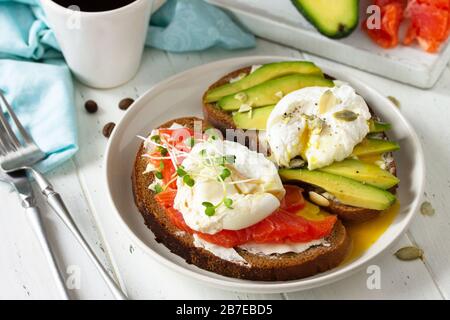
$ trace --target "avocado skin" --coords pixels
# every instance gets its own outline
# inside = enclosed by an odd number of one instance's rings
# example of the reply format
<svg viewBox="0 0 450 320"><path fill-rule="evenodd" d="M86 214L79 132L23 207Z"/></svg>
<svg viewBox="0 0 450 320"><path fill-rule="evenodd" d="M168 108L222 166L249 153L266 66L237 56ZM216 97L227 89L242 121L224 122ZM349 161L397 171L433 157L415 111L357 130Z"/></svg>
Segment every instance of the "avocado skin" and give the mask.
<svg viewBox="0 0 450 320"><path fill-rule="evenodd" d="M332 33L326 31L322 29L316 20L317 18L311 15L302 5L300 0L290 0L297 9L316 29L318 31L329 38L335 39L339 39L347 37L356 29L359 24L359 0L354 0L354 6L355 6L354 10L356 10L357 17L354 24L350 26L341 25L341 28Z"/></svg>

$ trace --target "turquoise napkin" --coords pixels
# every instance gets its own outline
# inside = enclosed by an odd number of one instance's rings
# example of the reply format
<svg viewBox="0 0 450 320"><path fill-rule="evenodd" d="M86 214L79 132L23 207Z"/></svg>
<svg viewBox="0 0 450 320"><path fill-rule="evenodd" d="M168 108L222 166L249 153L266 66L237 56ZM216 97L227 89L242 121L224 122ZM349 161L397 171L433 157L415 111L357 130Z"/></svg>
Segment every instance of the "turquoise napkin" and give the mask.
<svg viewBox="0 0 450 320"><path fill-rule="evenodd" d="M201 0L168 0L165 5L158 10L152 17L147 40L147 45L168 51L176 52L195 51L204 50L214 46L218 46L227 49L235 49L255 47L255 39L253 35L244 31L238 26L221 10Z"/></svg>
<svg viewBox="0 0 450 320"><path fill-rule="evenodd" d="M49 171L68 159L77 151L77 131L72 80L70 72L62 59L58 44L53 33L49 28L38 0L0 0L0 90L3 90L20 119L30 132L40 147L47 153L47 157L38 167L43 171ZM255 44L254 36L241 29L221 10L201 0L169 0L153 15L146 43L150 46L164 50L175 52L203 50L213 46L218 46L228 49L252 48Z"/></svg>
<svg viewBox="0 0 450 320"><path fill-rule="evenodd" d="M0 87L13 107L22 124L28 131L42 150L48 155L46 159L38 164L37 168L45 172L54 168L74 155L77 150L77 134L76 117L74 103L74 95L71 75L67 67L62 60L47 60L45 64L25 61L17 61L6 59L0 59Z"/></svg>

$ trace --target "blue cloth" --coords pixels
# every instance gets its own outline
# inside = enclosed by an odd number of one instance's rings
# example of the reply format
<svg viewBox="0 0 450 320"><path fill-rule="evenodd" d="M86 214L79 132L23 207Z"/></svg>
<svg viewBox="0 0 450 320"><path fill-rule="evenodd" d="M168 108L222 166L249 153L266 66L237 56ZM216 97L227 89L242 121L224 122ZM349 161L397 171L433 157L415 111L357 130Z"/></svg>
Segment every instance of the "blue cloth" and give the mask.
<svg viewBox="0 0 450 320"><path fill-rule="evenodd" d="M72 79L69 71L63 60L58 44L53 33L48 27L43 11L39 4L39 0L0 0L0 89L4 91L19 118L31 133L39 146L47 153L48 157L39 166L44 172L52 169L71 157L77 150L76 120ZM255 44L254 36L242 30L221 10L200 0L170 0L153 15L146 42L150 46L169 51L178 52L203 50L213 46L219 46L227 49L252 48Z"/></svg>
<svg viewBox="0 0 450 320"><path fill-rule="evenodd" d="M201 0L168 0L166 4L157 11L152 17L147 40L147 45L157 48L173 52L197 51L216 46L228 49L235 49L255 47L255 39L253 35L246 32L241 29L221 10Z"/></svg>
<svg viewBox="0 0 450 320"><path fill-rule="evenodd" d="M0 59L0 87L13 107L21 122L42 150L48 154L47 158L38 164L37 168L45 172L54 168L74 155L77 150L77 133L73 86L69 70L62 60L48 60L45 64L26 61L17 61L6 59Z"/></svg>

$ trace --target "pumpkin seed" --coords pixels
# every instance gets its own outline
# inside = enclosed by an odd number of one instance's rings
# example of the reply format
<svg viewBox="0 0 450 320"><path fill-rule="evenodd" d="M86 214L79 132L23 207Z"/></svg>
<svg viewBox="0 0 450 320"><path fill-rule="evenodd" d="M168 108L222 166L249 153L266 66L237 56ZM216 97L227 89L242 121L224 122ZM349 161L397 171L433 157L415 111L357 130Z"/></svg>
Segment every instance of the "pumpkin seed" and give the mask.
<svg viewBox="0 0 450 320"><path fill-rule="evenodd" d="M282 91L279 91L275 93L275 96L281 99L281 97L282 99L284 95Z"/></svg>
<svg viewBox="0 0 450 320"><path fill-rule="evenodd" d="M239 112L246 112L252 110L252 108L250 104L245 104L245 103L241 105L238 111Z"/></svg>
<svg viewBox="0 0 450 320"><path fill-rule="evenodd" d="M387 98L398 108L400 108L400 103L398 99L392 96L388 96Z"/></svg>
<svg viewBox="0 0 450 320"><path fill-rule="evenodd" d="M319 114L323 114L327 112L338 103L338 99L333 93L331 90L326 90L322 95L319 102Z"/></svg>
<svg viewBox="0 0 450 320"><path fill-rule="evenodd" d="M289 168L298 168L302 167L307 163L302 159L297 159L299 158L290 160L289 164Z"/></svg>
<svg viewBox="0 0 450 320"><path fill-rule="evenodd" d="M337 119L350 122L351 121L353 121L357 119L359 115L352 111L348 110L344 110L333 113L335 114L332 115Z"/></svg>
<svg viewBox="0 0 450 320"><path fill-rule="evenodd" d="M421 214L426 216L430 216L434 215L435 211L435 210L430 202L426 201L422 203L420 209Z"/></svg>
<svg viewBox="0 0 450 320"><path fill-rule="evenodd" d="M316 204L323 207L328 207L330 204L329 200L327 199L323 196L313 191L310 191L309 194L310 200Z"/></svg>
<svg viewBox="0 0 450 320"><path fill-rule="evenodd" d="M412 246L408 246L402 248L397 251L396 251L394 255L400 260L405 261L409 261L418 259L422 259L424 253L422 249Z"/></svg>

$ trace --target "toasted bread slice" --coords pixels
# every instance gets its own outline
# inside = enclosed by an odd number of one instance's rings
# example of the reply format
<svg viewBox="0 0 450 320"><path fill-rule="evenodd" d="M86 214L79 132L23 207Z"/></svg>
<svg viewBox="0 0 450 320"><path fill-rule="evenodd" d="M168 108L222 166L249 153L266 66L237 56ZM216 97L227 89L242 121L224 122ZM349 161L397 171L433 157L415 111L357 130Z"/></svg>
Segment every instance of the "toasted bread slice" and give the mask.
<svg viewBox="0 0 450 320"><path fill-rule="evenodd" d="M241 68L226 75L214 83L208 88L203 97L203 113L205 120L219 130L225 135L227 129L235 129L236 125L231 115L220 108L214 103L209 103L205 102L206 92L212 89L230 82L230 80L237 77L242 74L249 74L252 68L250 65L249 67ZM381 212L381 211L351 206L340 203L334 200L330 200L330 206L325 209L333 214L337 214L343 221L356 222L361 222L366 221L378 216ZM387 164L387 168L392 174L396 175L396 165L395 160ZM394 187L391 191L394 193L396 188ZM325 75L328 78L333 79L331 76ZM371 109L372 114L376 117L373 112Z"/></svg>
<svg viewBox="0 0 450 320"><path fill-rule="evenodd" d="M166 215L165 209L159 206L154 197L155 193L148 189L154 178L153 174L143 174L147 164L146 158L142 157L144 153L144 148L142 144L136 156L132 178L132 183L135 202L144 219L146 224L153 232L157 241L163 244L171 251L186 260L186 262L207 270L226 276L243 279L267 281L275 281L299 279L332 269L340 264L348 253L351 241L342 223L338 221L331 235L326 239L329 245L312 247L301 253L290 253L266 256L253 254L236 247L237 252L247 261L249 265L240 264L221 259L209 251L195 246L193 236L185 232L181 232L176 226L172 224ZM194 120L201 120L196 118L181 118L166 123L160 127L170 127L174 122L191 128Z"/></svg>

